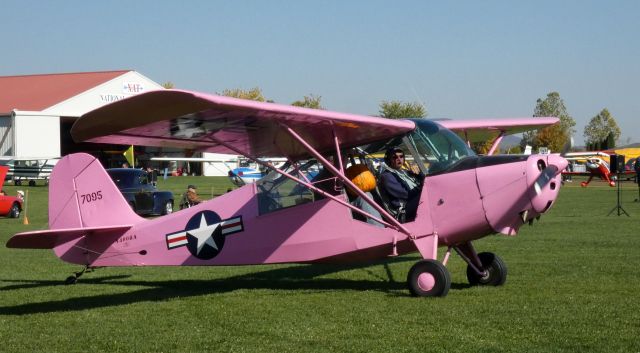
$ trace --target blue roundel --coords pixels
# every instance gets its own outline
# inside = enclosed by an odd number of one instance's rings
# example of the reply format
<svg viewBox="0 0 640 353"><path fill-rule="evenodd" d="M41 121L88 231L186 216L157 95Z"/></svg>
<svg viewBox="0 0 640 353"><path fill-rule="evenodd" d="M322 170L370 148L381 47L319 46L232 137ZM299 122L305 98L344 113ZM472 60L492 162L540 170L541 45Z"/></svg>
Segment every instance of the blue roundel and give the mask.
<svg viewBox="0 0 640 353"><path fill-rule="evenodd" d="M222 232L222 221L219 215L212 211L207 210L197 213L191 217L186 226L187 246L189 252L194 256L200 259L206 260L211 259L218 255L224 246L225 238Z"/></svg>

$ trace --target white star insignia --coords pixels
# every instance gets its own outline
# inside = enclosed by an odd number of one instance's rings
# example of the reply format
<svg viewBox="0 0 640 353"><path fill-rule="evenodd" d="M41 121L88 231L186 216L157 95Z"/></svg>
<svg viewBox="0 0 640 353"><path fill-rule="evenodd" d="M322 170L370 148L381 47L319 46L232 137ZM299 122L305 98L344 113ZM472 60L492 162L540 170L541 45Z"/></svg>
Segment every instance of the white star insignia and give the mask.
<svg viewBox="0 0 640 353"><path fill-rule="evenodd" d="M199 227L186 232L197 239L197 254L199 254L201 250L204 246L206 244L212 247L216 250L219 250L217 245L214 240L212 236L215 231L220 225L220 223L217 223L209 225L207 223L204 214L202 214Z"/></svg>

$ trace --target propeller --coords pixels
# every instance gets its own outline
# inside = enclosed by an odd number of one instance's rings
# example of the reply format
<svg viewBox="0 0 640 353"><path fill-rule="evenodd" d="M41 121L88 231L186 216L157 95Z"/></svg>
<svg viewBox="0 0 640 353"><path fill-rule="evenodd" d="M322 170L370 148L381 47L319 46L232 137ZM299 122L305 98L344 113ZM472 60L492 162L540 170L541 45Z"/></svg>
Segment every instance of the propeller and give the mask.
<svg viewBox="0 0 640 353"><path fill-rule="evenodd" d="M543 188L556 176L559 171L557 165L549 165L544 169L534 183L534 189L537 195L540 195ZM560 157L564 157L572 147L574 142L573 137L570 137L563 147L561 152Z"/></svg>

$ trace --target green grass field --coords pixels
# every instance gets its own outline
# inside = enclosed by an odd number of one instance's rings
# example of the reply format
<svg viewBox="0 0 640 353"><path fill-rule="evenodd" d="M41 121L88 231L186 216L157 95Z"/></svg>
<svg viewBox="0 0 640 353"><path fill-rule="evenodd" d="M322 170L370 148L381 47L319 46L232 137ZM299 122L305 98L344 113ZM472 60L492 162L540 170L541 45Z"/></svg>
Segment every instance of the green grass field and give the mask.
<svg viewBox="0 0 640 353"><path fill-rule="evenodd" d="M419 256L403 256L387 262L363 267L345 267L306 265L176 268L103 268L84 275L76 285L62 285L63 280L81 267L60 262L51 251L10 249L0 245L0 352L461 352L640 352L640 235L638 231L640 204L634 202L639 190L629 182L622 187L622 205L631 216L606 216L616 204L616 190L596 181L589 189L581 189L576 182L564 186L556 206L534 226L524 226L517 237L491 236L475 243L478 251L493 251L505 259L510 273L503 287L468 287L463 261L455 255L449 263L453 285L446 298L412 298L405 286L406 273ZM21 219L0 219L0 241L3 245L16 232L46 228L47 187L20 187L29 191L28 226ZM224 178L178 177L160 181L160 187L180 195L188 183L196 183L204 199L223 193L231 184ZM8 194L15 194L16 187L6 186Z"/></svg>

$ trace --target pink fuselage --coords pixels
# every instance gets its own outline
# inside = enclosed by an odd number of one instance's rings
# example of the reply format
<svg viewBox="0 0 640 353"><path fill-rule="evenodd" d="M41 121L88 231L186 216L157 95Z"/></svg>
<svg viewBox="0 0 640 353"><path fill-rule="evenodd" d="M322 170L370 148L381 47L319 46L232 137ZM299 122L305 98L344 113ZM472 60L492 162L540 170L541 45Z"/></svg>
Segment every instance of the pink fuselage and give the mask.
<svg viewBox="0 0 640 353"><path fill-rule="evenodd" d="M219 265L300 262L362 262L388 257L396 250L400 254L417 251L407 235L393 229L379 227L354 219L350 209L334 201L327 199L306 203L265 214L259 216L256 184L251 184L201 204L163 217L137 222L126 233L118 232L88 236L57 246L54 250L65 261L96 266L181 265ZM533 189L534 182L546 164L566 165L566 161L557 155L474 157L448 172L426 177L415 221L403 224L415 237L437 234L439 246L459 245L495 233L514 235L522 224L547 211L557 196L560 185L559 173L538 195ZM218 249L216 254L207 258L196 258L187 244L187 228L210 223L205 220L204 211L213 211L219 218L218 241L213 245Z"/></svg>

